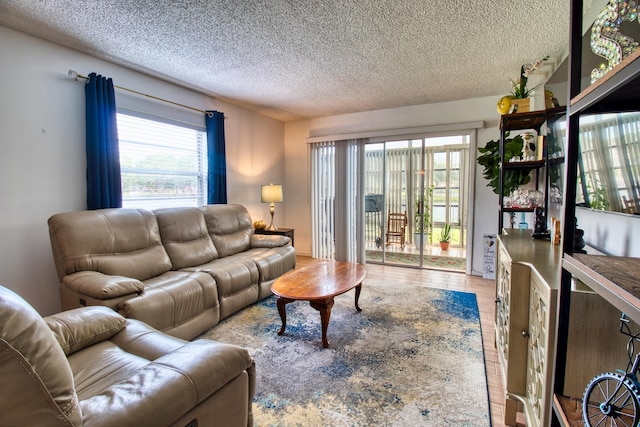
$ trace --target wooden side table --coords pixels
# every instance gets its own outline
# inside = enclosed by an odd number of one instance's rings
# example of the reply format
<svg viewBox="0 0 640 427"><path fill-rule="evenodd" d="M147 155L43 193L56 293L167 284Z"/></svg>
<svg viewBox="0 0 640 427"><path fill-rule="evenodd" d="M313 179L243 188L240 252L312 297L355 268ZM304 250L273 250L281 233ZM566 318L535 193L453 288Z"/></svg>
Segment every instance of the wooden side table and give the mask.
<svg viewBox="0 0 640 427"><path fill-rule="evenodd" d="M281 235L289 237L291 240L291 245L294 246L294 229L290 228L278 228L277 230L255 229L255 234L272 235Z"/></svg>

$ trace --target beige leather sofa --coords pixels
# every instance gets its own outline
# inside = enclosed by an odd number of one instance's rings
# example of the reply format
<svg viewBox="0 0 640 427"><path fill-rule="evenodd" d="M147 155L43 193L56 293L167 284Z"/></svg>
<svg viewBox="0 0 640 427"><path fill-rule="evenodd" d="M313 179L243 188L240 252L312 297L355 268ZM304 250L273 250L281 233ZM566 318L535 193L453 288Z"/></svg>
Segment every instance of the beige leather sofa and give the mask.
<svg viewBox="0 0 640 427"><path fill-rule="evenodd" d="M43 319L30 305L15 293L0 286L0 399L0 426L102 426L127 427L190 426L253 426L251 407L255 389L255 370L253 362L247 351L239 347L207 340L185 341L160 332L139 321L127 319L107 307L86 307L63 312Z"/></svg>
<svg viewBox="0 0 640 427"><path fill-rule="evenodd" d="M270 286L280 276L295 267L295 252L288 237L273 235L255 235L247 209L239 205L208 205L199 208L193 207L162 209L151 211L139 209L111 209L54 214L48 221L53 254L60 283L60 296L63 310L84 306L99 305L110 307L126 317L140 320L159 330L183 339L192 339L215 325L222 319L259 300L271 295Z"/></svg>

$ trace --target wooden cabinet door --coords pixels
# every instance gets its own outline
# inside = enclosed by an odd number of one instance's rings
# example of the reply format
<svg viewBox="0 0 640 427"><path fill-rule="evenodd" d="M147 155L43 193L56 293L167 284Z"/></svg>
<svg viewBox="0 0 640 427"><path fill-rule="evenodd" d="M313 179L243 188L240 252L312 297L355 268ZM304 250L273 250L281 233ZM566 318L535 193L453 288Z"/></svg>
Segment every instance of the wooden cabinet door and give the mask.
<svg viewBox="0 0 640 427"><path fill-rule="evenodd" d="M525 409L528 421L532 427L545 426L549 424L551 414L552 368L554 354L555 328L555 320L557 304L557 291L549 288L547 284L538 277L537 273L533 272L531 276L530 289L529 320L526 383L526 402Z"/></svg>
<svg viewBox="0 0 640 427"><path fill-rule="evenodd" d="M500 246L498 253L498 272L496 288L496 344L506 392L521 395L525 394L526 367L529 294L529 285L531 274L530 266L518 263L513 263L505 250Z"/></svg>

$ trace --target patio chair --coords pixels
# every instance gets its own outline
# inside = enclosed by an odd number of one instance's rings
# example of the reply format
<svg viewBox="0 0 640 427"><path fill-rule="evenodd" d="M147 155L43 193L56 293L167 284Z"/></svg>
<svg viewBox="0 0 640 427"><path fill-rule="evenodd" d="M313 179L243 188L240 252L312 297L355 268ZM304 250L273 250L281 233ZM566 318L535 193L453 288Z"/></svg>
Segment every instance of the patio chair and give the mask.
<svg viewBox="0 0 640 427"><path fill-rule="evenodd" d="M402 249L404 249L405 243L405 233L407 222L407 217L406 212L402 213L396 213L388 212L388 220L386 236L385 240L386 242L386 246L388 246L392 243L400 243Z"/></svg>
<svg viewBox="0 0 640 427"><path fill-rule="evenodd" d="M638 209L639 207L639 200L637 199L628 199L624 196L622 196L623 201L624 205L624 212L627 213L632 214L636 214L640 211Z"/></svg>

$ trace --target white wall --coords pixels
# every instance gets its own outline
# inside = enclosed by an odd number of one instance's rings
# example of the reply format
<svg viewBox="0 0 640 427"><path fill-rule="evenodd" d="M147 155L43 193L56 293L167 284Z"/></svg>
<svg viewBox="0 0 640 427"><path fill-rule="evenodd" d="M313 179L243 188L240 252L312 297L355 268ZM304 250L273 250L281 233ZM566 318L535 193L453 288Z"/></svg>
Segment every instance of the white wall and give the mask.
<svg viewBox="0 0 640 427"><path fill-rule="evenodd" d="M633 257L640 257L640 242L637 237L640 233L640 217L636 215L632 215L605 211L599 211L587 208L576 207L576 216L578 224L578 228L584 230L584 240L587 245L600 251L614 256Z"/></svg>
<svg viewBox="0 0 640 427"><path fill-rule="evenodd" d="M246 205L254 219L268 218L268 205L260 203L259 188L261 184L285 181L284 152L284 127L283 123L178 86L120 67L0 26L0 152L0 284L14 290L26 299L44 316L59 311L58 282L52 258L47 225L47 220L53 213L86 209L85 158L84 92L82 81L76 82L67 77L67 70L72 69L84 75L94 72L113 78L115 84L200 109L214 109L224 112L227 149L229 202ZM198 114L145 99L136 100L117 89L117 104L146 104L149 108L187 120L199 120ZM285 210L277 210L278 221L287 223Z"/></svg>
<svg viewBox="0 0 640 427"><path fill-rule="evenodd" d="M287 227L295 227L296 250L301 254L310 254L311 250L309 178L310 174L308 148L304 138L326 135L449 124L476 121L484 121L485 127L477 132L477 144L482 147L491 139L499 139L498 124L499 115L495 109L499 96L482 98L349 114L285 123L285 153L287 164L285 188L287 199L283 205L287 213ZM488 186L474 160L471 164L475 171L475 188L471 190L473 195L475 212L473 242L468 251L475 255L472 260L472 272L477 275L482 273L483 234L495 234L497 230L497 197ZM475 159L478 153L473 147L470 158Z"/></svg>

